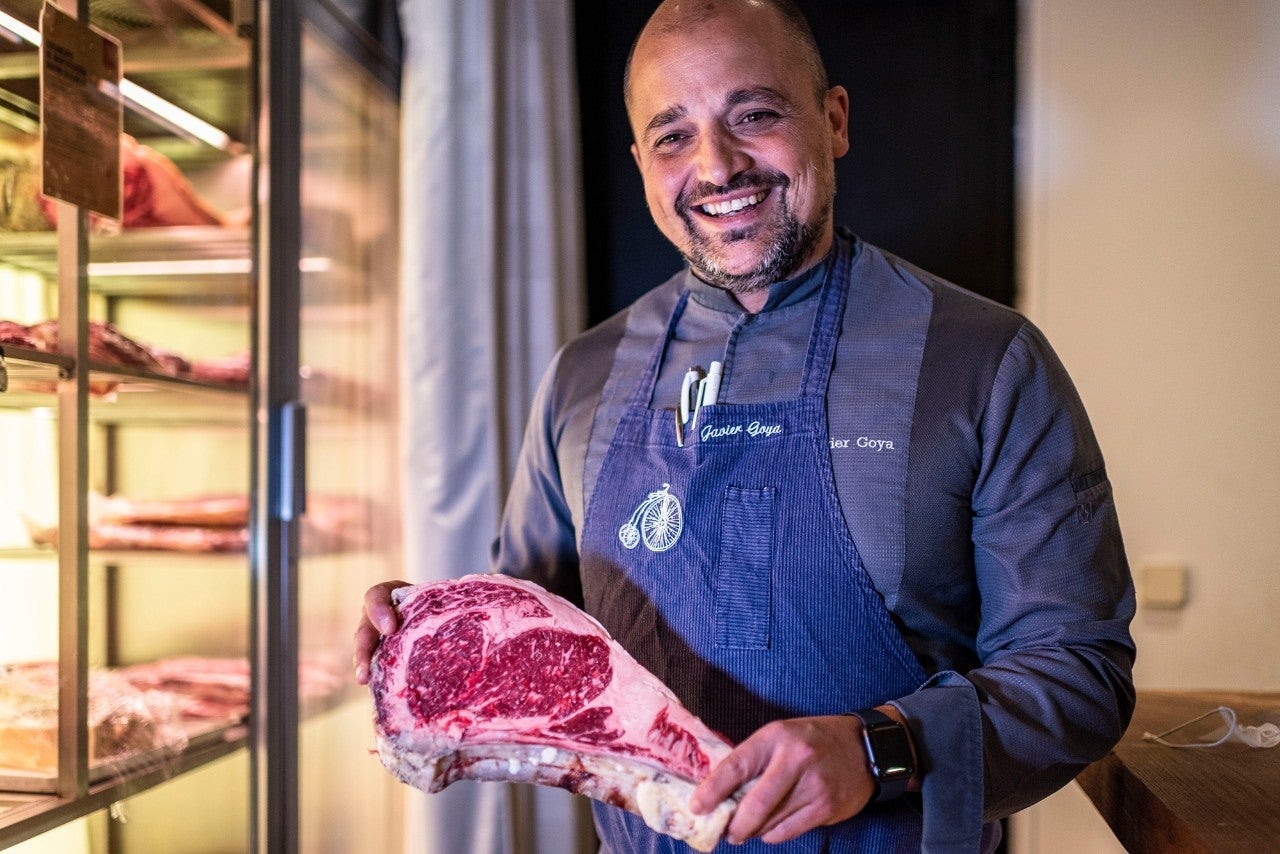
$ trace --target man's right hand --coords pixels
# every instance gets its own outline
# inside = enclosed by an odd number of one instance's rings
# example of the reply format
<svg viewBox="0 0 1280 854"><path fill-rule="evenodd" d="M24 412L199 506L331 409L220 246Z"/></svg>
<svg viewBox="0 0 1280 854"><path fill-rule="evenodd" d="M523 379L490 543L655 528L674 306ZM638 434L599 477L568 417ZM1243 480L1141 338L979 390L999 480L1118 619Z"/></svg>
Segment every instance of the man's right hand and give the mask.
<svg viewBox="0 0 1280 854"><path fill-rule="evenodd" d="M395 580L380 583L368 589L365 594L362 616L354 635L353 663L356 681L362 685L368 684L371 658L382 637L392 633L398 627L398 618L391 599L393 589L409 585L406 581Z"/></svg>

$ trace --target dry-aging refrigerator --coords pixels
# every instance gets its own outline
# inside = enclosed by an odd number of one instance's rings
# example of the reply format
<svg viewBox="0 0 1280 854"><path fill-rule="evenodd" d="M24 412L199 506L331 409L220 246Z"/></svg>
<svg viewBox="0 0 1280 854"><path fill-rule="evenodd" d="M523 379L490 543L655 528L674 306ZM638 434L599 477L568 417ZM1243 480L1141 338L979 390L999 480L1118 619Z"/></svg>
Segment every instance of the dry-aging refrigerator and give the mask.
<svg viewBox="0 0 1280 854"><path fill-rule="evenodd" d="M400 576L398 396L399 52L348 3L229 0L0 0L0 848L64 852L398 851L401 789L372 756L369 701L350 676L350 641L363 590L375 581Z"/></svg>

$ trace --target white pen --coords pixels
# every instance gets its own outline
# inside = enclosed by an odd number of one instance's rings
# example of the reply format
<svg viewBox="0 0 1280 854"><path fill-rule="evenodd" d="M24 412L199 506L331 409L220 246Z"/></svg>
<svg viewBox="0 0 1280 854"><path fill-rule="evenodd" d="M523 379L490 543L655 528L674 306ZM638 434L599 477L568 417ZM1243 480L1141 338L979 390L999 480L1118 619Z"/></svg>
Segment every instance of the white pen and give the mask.
<svg viewBox="0 0 1280 854"><path fill-rule="evenodd" d="M718 403L718 396L722 379L723 365L718 361L711 361L705 384L705 390L701 397L700 405L712 405Z"/></svg>
<svg viewBox="0 0 1280 854"><path fill-rule="evenodd" d="M689 422L696 399L697 387L703 376L702 368L692 367L686 373L682 385L679 402L679 414L682 425Z"/></svg>
<svg viewBox="0 0 1280 854"><path fill-rule="evenodd" d="M709 377L704 376L697 384L695 404L693 408L692 423L692 430L696 432L698 419L705 397L709 380Z"/></svg>
<svg viewBox="0 0 1280 854"><path fill-rule="evenodd" d="M722 374L722 363L713 360L710 365L710 372L699 381L697 392L697 398L693 416L693 431L697 429L698 417L703 406L716 403Z"/></svg>

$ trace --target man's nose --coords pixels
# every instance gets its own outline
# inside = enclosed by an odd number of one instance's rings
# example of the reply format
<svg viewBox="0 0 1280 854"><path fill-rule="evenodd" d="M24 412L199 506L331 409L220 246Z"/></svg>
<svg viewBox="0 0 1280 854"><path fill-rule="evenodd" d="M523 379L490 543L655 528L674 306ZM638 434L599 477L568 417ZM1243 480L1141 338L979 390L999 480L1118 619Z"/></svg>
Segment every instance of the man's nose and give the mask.
<svg viewBox="0 0 1280 854"><path fill-rule="evenodd" d="M744 170L750 165L750 157L732 134L721 128L713 128L702 134L698 151L698 162L699 178L717 186L727 186L735 175Z"/></svg>

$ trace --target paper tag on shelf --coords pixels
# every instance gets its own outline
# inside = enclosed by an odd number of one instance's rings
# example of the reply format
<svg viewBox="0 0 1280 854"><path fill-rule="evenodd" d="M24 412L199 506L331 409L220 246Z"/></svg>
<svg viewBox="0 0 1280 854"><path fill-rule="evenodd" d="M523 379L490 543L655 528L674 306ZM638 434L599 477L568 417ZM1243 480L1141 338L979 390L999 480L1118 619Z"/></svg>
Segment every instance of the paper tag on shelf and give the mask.
<svg viewBox="0 0 1280 854"><path fill-rule="evenodd" d="M40 54L42 193L119 221L122 215L121 135L123 131L123 109L120 91L122 56L119 42L57 9L53 4L45 4L40 17L41 39Z"/></svg>

